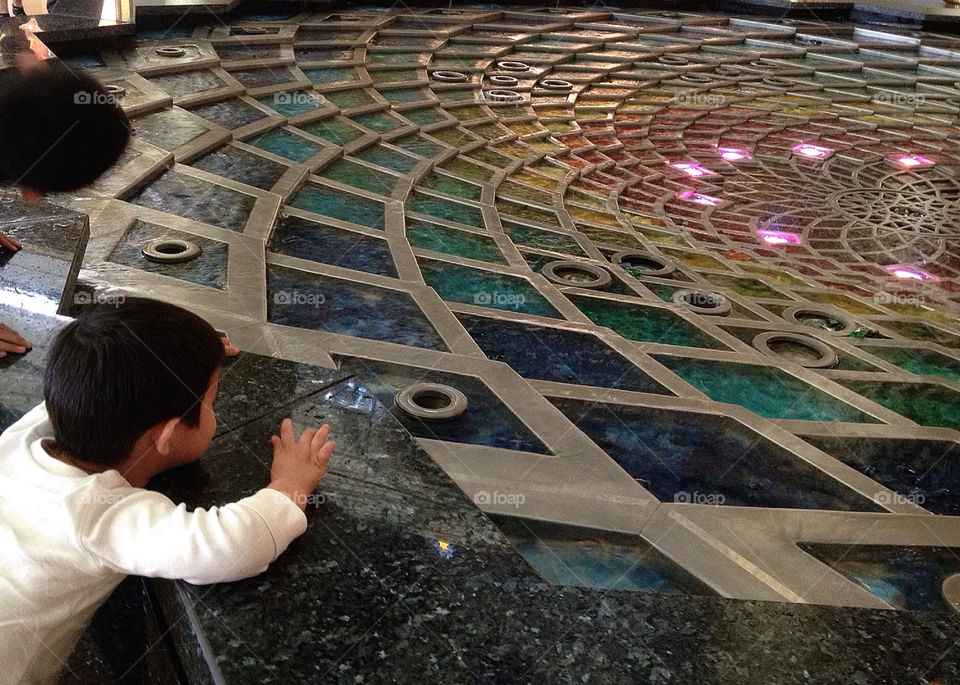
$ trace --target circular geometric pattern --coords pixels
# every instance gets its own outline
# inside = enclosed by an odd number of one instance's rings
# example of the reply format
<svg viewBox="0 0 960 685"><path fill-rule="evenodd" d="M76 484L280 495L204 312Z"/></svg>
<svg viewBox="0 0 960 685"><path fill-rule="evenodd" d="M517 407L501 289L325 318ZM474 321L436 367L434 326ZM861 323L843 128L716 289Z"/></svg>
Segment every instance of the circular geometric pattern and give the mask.
<svg viewBox="0 0 960 685"><path fill-rule="evenodd" d="M190 241L179 239L163 239L150 240L142 249L143 256L150 261L170 264L188 262L201 255L201 250L199 246Z"/></svg>
<svg viewBox="0 0 960 685"><path fill-rule="evenodd" d="M814 531L817 508L836 515L816 539L862 545L859 524L878 522L875 544L901 544L912 535L882 517L960 512L956 475L939 471L946 431L957 426L960 183L960 56L934 34L909 39L892 29L864 33L820 22L735 19L725 16L586 9L475 9L323 13L261 23L267 37L244 43L242 26L197 27L188 59L160 60L151 41L134 57L105 60L135 72L124 97L143 156L129 167L175 157L176 166L114 184L126 215L157 222L135 230L204 235L205 266L214 267L216 243L230 245L224 287L203 297L203 310L255 319L279 351L379 369L368 381L439 461L455 453L477 483L509 481L503 466L519 465L517 488L574 494L582 474L591 474L595 506L551 512L547 494L535 515L589 528L624 525L622 501L651 502L629 525L647 535L644 522L677 506L694 525L650 538L685 568L741 597L875 605L867 590L818 588L824 569L796 578L803 551L783 531ZM777 583L763 584L747 568L728 569L738 582L717 581L718 555L683 556L698 526L734 554L752 557L739 533L752 530L762 541L758 564ZM425 427L406 412L427 418L456 404L456 385L472 405L461 421ZM198 268L148 272L154 279L208 281ZM141 268L123 249L102 249L114 263ZM876 456L866 462L844 456L869 440ZM907 471L889 463L890 453L918 460ZM416 381L447 387L408 397ZM922 485L928 501L907 497Z"/></svg>
<svg viewBox="0 0 960 685"><path fill-rule="evenodd" d="M405 413L425 421L444 421L451 420L463 414L468 409L468 398L459 390L448 385L432 383L417 383L406 387L397 392L395 399L398 408Z"/></svg>

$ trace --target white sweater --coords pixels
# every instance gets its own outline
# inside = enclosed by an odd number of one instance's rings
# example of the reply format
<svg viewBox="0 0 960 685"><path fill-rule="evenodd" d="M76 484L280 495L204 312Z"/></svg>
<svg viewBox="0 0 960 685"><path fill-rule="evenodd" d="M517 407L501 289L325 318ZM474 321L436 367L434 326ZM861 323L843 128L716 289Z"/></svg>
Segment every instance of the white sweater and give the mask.
<svg viewBox="0 0 960 685"><path fill-rule="evenodd" d="M237 580L259 574L306 529L306 516L289 498L275 490L264 489L233 504L188 512L184 504L176 505L164 495L131 486L115 469L92 475L47 455L40 442L52 437L52 427L42 403L0 435L0 683L52 683L94 613L127 574L184 580L200 584Z"/></svg>

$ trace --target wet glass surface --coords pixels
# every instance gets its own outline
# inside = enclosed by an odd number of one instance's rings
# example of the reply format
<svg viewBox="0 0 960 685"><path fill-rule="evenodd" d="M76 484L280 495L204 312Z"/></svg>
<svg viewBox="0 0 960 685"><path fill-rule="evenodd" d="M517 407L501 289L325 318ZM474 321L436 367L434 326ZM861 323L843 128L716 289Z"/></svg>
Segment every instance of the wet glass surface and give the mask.
<svg viewBox="0 0 960 685"><path fill-rule="evenodd" d="M268 320L274 323L426 348L444 350L446 346L410 296L401 292L308 273L283 267L272 266L267 268L267 292Z"/></svg>
<svg viewBox="0 0 960 685"><path fill-rule="evenodd" d="M127 201L131 203L235 231L242 231L255 203L255 197L175 171L169 171Z"/></svg>
<svg viewBox="0 0 960 685"><path fill-rule="evenodd" d="M570 400L552 399L553 403L602 448L629 474L662 501L695 504L860 511L882 511L880 507L732 419L720 416L708 416L672 411Z"/></svg>

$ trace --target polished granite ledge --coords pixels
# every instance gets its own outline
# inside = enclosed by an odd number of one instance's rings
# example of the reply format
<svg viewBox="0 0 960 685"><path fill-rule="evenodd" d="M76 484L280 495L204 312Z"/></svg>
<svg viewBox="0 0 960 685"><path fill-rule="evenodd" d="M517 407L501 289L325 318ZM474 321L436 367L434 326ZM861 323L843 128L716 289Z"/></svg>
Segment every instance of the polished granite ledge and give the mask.
<svg viewBox="0 0 960 685"><path fill-rule="evenodd" d="M72 303L76 278L89 233L87 216L49 204L25 205L16 193L0 190L0 231L22 242L23 249L15 253L0 249L0 322L17 331L34 345L25 355L9 354L0 360L0 431L38 402L42 396L42 377L48 347L53 333L68 320L60 315L62 305Z"/></svg>
<svg viewBox="0 0 960 685"><path fill-rule="evenodd" d="M52 48L60 46L74 50L103 48L107 41L133 36L136 31L133 0L52 0L46 14L10 17L6 15L6 3L0 12L0 68L9 67L13 62L13 56L16 52L30 49L40 56L53 56ZM28 46L27 36L33 39Z"/></svg>
<svg viewBox="0 0 960 685"><path fill-rule="evenodd" d="M266 482L270 453L267 437L285 416L292 416L297 430L329 421L339 448L308 512L309 528L265 574L238 583L206 586L161 581L154 584L179 659L191 683L372 682L745 682L758 679L767 682L952 682L960 676L960 621L951 615L877 611L557 587L537 576L503 535L443 473L355 377L303 396L288 362L245 355L234 363L247 366L263 384L255 420L230 419L235 427L220 433L200 463L158 477L151 485L192 506L219 504L250 494ZM249 388L248 372L225 370L218 411L238 418L243 412L231 406L238 384Z"/></svg>
<svg viewBox="0 0 960 685"><path fill-rule="evenodd" d="M70 661L61 683L103 682L139 663L123 682L171 683L180 669L188 683L375 682L748 682L953 682L960 677L960 620L949 614L880 611L557 587L538 577L495 526L418 447L387 410L347 371L320 368L246 353L226 363L217 409L221 427L210 449L199 463L162 475L151 484L193 507L224 503L253 492L266 482L271 451L268 438L284 416L293 416L297 428L329 422L339 448L308 512L309 528L265 574L237 583L203 586L149 580L157 605L141 600L136 579L111 600ZM34 377L44 344L40 344L34 352L0 368L0 383ZM15 408L20 413L40 399L38 386L25 385ZM61 318L38 320L37 330L53 331Z"/></svg>

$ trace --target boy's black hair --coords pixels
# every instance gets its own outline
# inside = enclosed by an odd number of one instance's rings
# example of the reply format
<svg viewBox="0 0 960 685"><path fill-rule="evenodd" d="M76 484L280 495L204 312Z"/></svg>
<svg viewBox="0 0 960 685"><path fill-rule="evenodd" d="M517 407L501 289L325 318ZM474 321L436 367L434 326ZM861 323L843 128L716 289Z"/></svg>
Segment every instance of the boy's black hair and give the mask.
<svg viewBox="0 0 960 685"><path fill-rule="evenodd" d="M225 359L222 339L207 322L190 312L174 305L144 298L127 298L121 305L98 304L66 326L56 337L50 350L44 380L44 398L57 443L75 459L109 467L115 466L130 454L136 442L150 427L173 418L181 418L187 426L198 426L202 399L208 389L212 376Z"/></svg>
<svg viewBox="0 0 960 685"><path fill-rule="evenodd" d="M99 82L86 74L73 72L54 60L48 60L43 67L24 75L15 67L0 72L0 179L30 187L43 192L72 190L90 184L118 160L127 144L130 135L127 117Z"/></svg>

